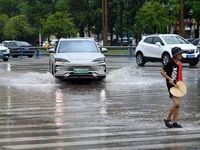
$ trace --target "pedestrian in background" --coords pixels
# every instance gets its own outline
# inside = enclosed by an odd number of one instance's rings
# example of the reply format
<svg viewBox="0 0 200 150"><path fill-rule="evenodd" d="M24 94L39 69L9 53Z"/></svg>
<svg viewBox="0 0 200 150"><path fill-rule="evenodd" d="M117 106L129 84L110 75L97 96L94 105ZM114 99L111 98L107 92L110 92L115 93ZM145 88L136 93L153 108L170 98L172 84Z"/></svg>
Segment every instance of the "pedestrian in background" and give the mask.
<svg viewBox="0 0 200 150"><path fill-rule="evenodd" d="M45 46L46 47L50 47L48 46L50 45L48 41Z"/></svg>
<svg viewBox="0 0 200 150"><path fill-rule="evenodd" d="M166 64L161 70L161 74L166 78L167 87L170 95L170 97L173 101L173 105L169 111L168 116L165 120L164 118L164 122L167 127L170 128L174 127L175 128L182 128L182 126L181 125L177 123L178 113L179 113L180 101L180 97L176 97L171 94L169 89L175 85L177 81L182 81L182 64L180 61L180 60L182 57L182 53L186 52L185 51L178 47L174 47L172 50L173 59ZM173 122L172 124L171 118L173 114Z"/></svg>

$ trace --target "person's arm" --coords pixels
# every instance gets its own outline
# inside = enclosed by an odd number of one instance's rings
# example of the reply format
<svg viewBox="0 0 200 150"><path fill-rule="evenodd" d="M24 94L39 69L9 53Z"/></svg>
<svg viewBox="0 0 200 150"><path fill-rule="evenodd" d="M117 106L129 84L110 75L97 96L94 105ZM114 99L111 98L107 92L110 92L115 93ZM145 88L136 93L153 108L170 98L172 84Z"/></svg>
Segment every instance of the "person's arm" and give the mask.
<svg viewBox="0 0 200 150"><path fill-rule="evenodd" d="M172 78L171 78L166 74L164 68L163 70L162 68L160 73L168 80L170 81L168 82L172 85L174 85L174 82Z"/></svg>

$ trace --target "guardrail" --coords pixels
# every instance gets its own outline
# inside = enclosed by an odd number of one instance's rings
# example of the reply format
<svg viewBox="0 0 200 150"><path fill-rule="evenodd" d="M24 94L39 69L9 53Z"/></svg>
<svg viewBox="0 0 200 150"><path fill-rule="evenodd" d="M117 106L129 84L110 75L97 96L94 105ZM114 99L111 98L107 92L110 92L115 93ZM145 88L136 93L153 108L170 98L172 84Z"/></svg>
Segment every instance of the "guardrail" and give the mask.
<svg viewBox="0 0 200 150"><path fill-rule="evenodd" d="M136 46L99 46L101 51L102 51L102 48L106 48L107 50L107 54L112 54L125 55L129 55L129 59L134 59L133 56L135 54L135 50Z"/></svg>
<svg viewBox="0 0 200 150"><path fill-rule="evenodd" d="M32 55L36 54L35 58L37 59L41 58L40 55L41 51L43 51L43 53L47 53L48 51L48 49L54 48L52 47L8 47L10 53L9 56L11 58L13 58L13 56L18 56L18 54L20 58L24 58L24 53L26 50L27 54L26 52L25 56L34 56Z"/></svg>
<svg viewBox="0 0 200 150"><path fill-rule="evenodd" d="M132 57L136 54L135 53L136 46L99 46L100 50L103 50L101 49L106 48L107 50L106 54L121 55L129 55L129 59L135 59ZM12 55L15 55L20 53L20 58L24 58L23 51L28 51L27 48L29 48L29 50L34 50L35 52L34 54L36 54L35 58L38 59L36 58L41 58L40 56L41 52L44 53L48 54L48 49L54 48L52 47L13 47L8 49L11 51L11 50L15 50L18 52L16 53L10 53L10 58L12 58ZM31 55L32 55L32 54L26 53L26 56ZM200 51L200 46L197 46L199 49ZM16 50L17 49L19 50Z"/></svg>

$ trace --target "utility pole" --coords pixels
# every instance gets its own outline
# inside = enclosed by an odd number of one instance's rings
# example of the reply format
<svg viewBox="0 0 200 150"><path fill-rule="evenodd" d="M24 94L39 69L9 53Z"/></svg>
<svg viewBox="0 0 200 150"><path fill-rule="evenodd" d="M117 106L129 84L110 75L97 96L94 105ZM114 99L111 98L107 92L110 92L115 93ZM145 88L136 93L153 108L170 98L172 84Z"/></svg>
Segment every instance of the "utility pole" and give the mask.
<svg viewBox="0 0 200 150"><path fill-rule="evenodd" d="M108 46L108 27L107 12L107 0L102 0L102 20L103 34L103 44L104 46Z"/></svg>
<svg viewBox="0 0 200 150"><path fill-rule="evenodd" d="M184 27L183 14L183 0L180 0L180 33L183 38L184 35Z"/></svg>

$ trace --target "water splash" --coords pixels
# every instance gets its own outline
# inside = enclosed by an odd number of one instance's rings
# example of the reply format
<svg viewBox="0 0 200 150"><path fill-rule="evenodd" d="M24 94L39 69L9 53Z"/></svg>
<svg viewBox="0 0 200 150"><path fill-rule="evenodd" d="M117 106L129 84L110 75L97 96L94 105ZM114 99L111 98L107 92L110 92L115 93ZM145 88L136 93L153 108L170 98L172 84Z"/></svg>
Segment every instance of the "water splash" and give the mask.
<svg viewBox="0 0 200 150"><path fill-rule="evenodd" d="M1 85L9 87L17 88L19 90L18 93L26 93L24 92L32 93L36 92L47 93L53 92L55 88L60 85L54 77L53 75L48 72L44 73L34 72L28 72L26 73L12 73L8 74L4 77L0 79Z"/></svg>
<svg viewBox="0 0 200 150"><path fill-rule="evenodd" d="M18 87L29 86L48 86L54 84L56 84L56 80L53 75L48 72L44 73L33 72L29 72L27 73L21 73L9 74L4 77L0 79L2 85L6 85Z"/></svg>
<svg viewBox="0 0 200 150"><path fill-rule="evenodd" d="M33 84L31 85L38 84L55 84L56 79L55 79L53 75L48 72L44 73L30 72L27 73L21 76L22 80L23 79L21 83L24 84Z"/></svg>
<svg viewBox="0 0 200 150"><path fill-rule="evenodd" d="M123 68L114 70L107 74L107 76L105 80L106 84L110 86L112 86L108 88L124 89L124 86L139 87L134 85L146 85L150 86L156 84L165 83L165 79L161 76L159 76L159 72L157 78L155 75L154 77L150 76L147 74L145 72L142 68L132 67L125 67Z"/></svg>
<svg viewBox="0 0 200 150"><path fill-rule="evenodd" d="M135 79L137 77L141 77L143 75L144 71L142 69L133 67L125 67L123 68L111 71L107 76L106 78L106 82L114 82L129 81Z"/></svg>

